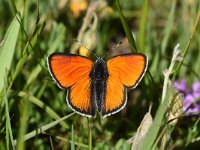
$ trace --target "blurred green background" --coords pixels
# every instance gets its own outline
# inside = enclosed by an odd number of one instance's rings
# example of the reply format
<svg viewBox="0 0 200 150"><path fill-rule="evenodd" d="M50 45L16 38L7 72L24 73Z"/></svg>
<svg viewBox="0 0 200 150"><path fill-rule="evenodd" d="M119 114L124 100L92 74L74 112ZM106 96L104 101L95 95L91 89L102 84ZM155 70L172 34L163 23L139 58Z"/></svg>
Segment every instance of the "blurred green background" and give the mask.
<svg viewBox="0 0 200 150"><path fill-rule="evenodd" d="M135 0L119 0L119 5L116 5L116 1L97 0L92 1L82 0L51 0L47 1L35 0L0 0L0 7L0 121L0 149L46 149L107 149L131 149L131 144L125 142L135 134L144 116L148 112L150 101L153 105L151 113L153 118L161 104L162 91L164 78L163 73L169 66L173 53L174 47L180 43L181 55L181 59L180 69L177 69L180 62L177 62L170 78L174 80L186 79L189 87L195 81L200 81L200 28L199 19L200 13L199 8L200 4L200 0L143 0L139 1ZM92 120L74 113L67 105L65 99L66 95L66 91L59 89L52 79L48 71L46 62L47 56L54 52L74 53L94 58L88 51L75 40L77 40L98 56L105 56L109 50L108 57L120 54L134 52L139 52L144 54L148 57L149 63L148 71L143 80L136 89L129 92L127 106L117 114L101 119L99 115ZM187 116L183 113L176 116L179 118L177 123L171 126L166 122L166 118L162 119L162 125L158 125L160 132L166 127L169 131L167 145L162 148L162 132L157 133L152 149L198 149L200 146L200 136L199 115L195 115ZM68 118L57 124L54 123L64 116ZM116 47L121 41L123 43Z"/></svg>

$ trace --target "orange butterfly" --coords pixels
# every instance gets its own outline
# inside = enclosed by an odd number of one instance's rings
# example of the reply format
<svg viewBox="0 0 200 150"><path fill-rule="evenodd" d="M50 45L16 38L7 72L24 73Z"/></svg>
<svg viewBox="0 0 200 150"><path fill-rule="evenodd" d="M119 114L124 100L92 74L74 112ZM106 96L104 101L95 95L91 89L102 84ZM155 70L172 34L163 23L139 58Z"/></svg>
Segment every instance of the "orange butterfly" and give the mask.
<svg viewBox="0 0 200 150"><path fill-rule="evenodd" d="M68 105L71 109L80 114L90 117L95 116L97 111L101 114L102 118L118 112L123 109L126 104L127 100L127 90L135 88L141 80L146 72L148 61L147 57L145 55L137 53L133 54L125 54L116 56L111 58L106 62L99 56L96 61L94 61L86 57L81 56L72 54L54 53L48 57L47 63L50 73L52 77L59 87L67 90L67 94L66 99Z"/></svg>

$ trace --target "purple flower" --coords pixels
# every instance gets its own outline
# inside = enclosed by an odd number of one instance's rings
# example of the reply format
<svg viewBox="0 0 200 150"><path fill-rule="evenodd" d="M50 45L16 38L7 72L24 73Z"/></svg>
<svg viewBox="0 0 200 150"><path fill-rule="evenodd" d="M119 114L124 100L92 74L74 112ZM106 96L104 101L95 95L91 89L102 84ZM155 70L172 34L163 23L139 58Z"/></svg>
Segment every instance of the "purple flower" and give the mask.
<svg viewBox="0 0 200 150"><path fill-rule="evenodd" d="M189 89L187 86L187 84L186 80L182 80L178 81L175 81L174 83L174 87L179 91L183 93L183 112L184 110L185 114L190 115L191 113L195 113L199 111L200 111L200 82L195 82L192 84L192 88Z"/></svg>
<svg viewBox="0 0 200 150"><path fill-rule="evenodd" d="M197 103L195 103L195 98L192 94L188 94L188 96L187 94L183 101L183 110L186 114L190 115L188 114L194 113L200 111L200 105Z"/></svg>
<svg viewBox="0 0 200 150"><path fill-rule="evenodd" d="M192 86L192 90L194 93L199 94L200 97L200 82L194 82Z"/></svg>
<svg viewBox="0 0 200 150"><path fill-rule="evenodd" d="M185 79L178 81L174 81L174 87L179 91L185 95L188 93L189 89L187 87L187 83Z"/></svg>

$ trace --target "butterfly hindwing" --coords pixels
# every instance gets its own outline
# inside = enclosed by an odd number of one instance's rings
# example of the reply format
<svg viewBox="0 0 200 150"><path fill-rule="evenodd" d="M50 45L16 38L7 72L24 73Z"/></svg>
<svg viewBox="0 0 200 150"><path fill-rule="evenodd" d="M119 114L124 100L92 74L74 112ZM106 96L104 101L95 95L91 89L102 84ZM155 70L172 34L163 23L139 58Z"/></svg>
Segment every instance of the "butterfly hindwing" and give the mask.
<svg viewBox="0 0 200 150"><path fill-rule="evenodd" d="M127 88L132 89L136 87L142 78L147 68L147 58L145 55L141 54L123 54L125 55L121 55L110 58L107 62L107 67L109 76L107 82L106 90L105 103L105 111L103 115L104 116L110 115L115 113L119 111L125 106L127 99Z"/></svg>
<svg viewBox="0 0 200 150"><path fill-rule="evenodd" d="M90 83L90 79L89 75L93 65L93 61L88 58L77 55L65 55L61 53L54 53L48 57L48 65L51 75L55 81L58 85L60 87L68 90L67 93L67 99L66 99L69 106L75 111L83 115L92 116L93 114L92 110L93 110L91 103Z"/></svg>
<svg viewBox="0 0 200 150"><path fill-rule="evenodd" d="M109 74L109 76L107 82L106 89L105 93L104 110L102 110L102 116L104 117L115 113L119 111L126 105L127 97L127 88L123 86L123 85L118 79L120 78L114 74Z"/></svg>
<svg viewBox="0 0 200 150"><path fill-rule="evenodd" d="M68 91L67 95L67 99L66 99L68 104L71 108L73 110L83 115L85 115L90 116L90 117L95 115L95 108L92 101L91 100L91 93L90 88L91 90L90 84L90 80L85 78L83 78L81 79L73 85L71 87Z"/></svg>

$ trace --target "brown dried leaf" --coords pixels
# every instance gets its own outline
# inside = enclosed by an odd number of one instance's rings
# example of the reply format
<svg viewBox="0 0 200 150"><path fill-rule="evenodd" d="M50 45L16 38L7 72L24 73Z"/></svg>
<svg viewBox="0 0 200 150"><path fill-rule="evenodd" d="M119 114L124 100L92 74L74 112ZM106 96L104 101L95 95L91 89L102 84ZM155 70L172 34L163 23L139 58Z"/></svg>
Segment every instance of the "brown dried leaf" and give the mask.
<svg viewBox="0 0 200 150"><path fill-rule="evenodd" d="M151 113L150 115L152 105L150 105L149 110L145 115L137 130L136 134L128 140L127 139L127 143L132 143L132 147L131 150L136 150L138 149L140 144L146 135L153 122L153 117L152 119Z"/></svg>

